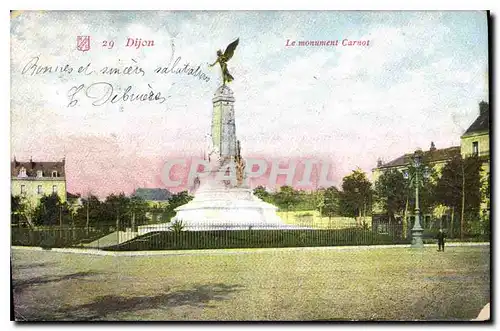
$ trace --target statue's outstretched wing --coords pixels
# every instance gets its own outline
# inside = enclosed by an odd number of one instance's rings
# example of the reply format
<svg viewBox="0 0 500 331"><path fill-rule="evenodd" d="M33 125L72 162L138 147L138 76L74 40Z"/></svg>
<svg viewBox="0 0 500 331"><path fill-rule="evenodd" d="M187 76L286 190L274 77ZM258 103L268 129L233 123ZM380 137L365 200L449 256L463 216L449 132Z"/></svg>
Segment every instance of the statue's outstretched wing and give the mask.
<svg viewBox="0 0 500 331"><path fill-rule="evenodd" d="M232 58L232 57L237 46L239 42L239 38L237 39L228 45L224 53L224 57L226 58L226 61Z"/></svg>

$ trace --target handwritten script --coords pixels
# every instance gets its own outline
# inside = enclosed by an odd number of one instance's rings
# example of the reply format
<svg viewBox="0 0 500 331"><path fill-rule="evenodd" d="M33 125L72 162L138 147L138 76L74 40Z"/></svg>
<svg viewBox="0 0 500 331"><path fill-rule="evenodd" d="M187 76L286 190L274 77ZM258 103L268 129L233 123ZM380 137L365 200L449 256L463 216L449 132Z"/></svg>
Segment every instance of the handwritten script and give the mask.
<svg viewBox="0 0 500 331"><path fill-rule="evenodd" d="M133 103L153 103L162 104L166 102L171 96L154 89L151 83L147 83L147 88L130 85L123 87L117 86L103 79L89 84L77 84L71 87L66 94L67 98L67 107L74 107L79 104L82 98L86 99L91 102L91 105L97 107L110 104L126 102ZM21 74L28 77L45 76L53 75L61 78L65 76L99 76L114 77L118 76L127 77L143 77L147 74L142 66L140 66L136 60L132 59L130 64L120 67L106 66L95 69L91 62L83 65L75 65L71 63L64 63L56 65L48 65L41 63L40 56L34 56L23 67ZM166 75L170 74L190 76L204 82L209 82L210 78L202 70L200 65L196 66L192 65L188 62L181 64L182 56L175 56L175 51L173 48L169 61L166 65L160 65L155 68L152 73L156 75Z"/></svg>
<svg viewBox="0 0 500 331"><path fill-rule="evenodd" d="M132 91L132 86L130 85L122 92L115 92L115 88L111 83L105 82L97 82L86 86L82 84L78 86L73 86L68 92L68 96L69 100L68 107L73 107L78 103L77 94L83 91L85 96L90 99L94 100L92 103L93 106L101 106L108 103L126 102L124 101L132 102L136 101L145 102L145 101L149 102L153 101L161 104L165 102L166 98L161 95L161 92L155 92L149 83L148 86L151 91L144 93L139 93Z"/></svg>

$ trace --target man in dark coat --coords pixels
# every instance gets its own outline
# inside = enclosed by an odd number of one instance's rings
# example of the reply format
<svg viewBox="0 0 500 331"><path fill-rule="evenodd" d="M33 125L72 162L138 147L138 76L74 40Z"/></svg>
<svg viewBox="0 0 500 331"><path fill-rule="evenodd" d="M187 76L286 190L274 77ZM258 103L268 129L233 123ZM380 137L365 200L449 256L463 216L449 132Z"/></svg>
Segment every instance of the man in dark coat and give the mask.
<svg viewBox="0 0 500 331"><path fill-rule="evenodd" d="M438 251L442 251L444 252L445 234L442 229L440 229L436 237L438 241Z"/></svg>

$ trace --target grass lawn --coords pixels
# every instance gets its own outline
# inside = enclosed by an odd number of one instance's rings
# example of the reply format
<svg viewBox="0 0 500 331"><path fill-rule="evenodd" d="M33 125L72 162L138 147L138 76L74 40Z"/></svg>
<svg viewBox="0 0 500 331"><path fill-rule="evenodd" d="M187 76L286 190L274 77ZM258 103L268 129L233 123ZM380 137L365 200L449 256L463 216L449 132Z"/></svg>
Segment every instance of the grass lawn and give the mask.
<svg viewBox="0 0 500 331"><path fill-rule="evenodd" d="M490 301L490 246L471 247L449 247L445 253L436 252L436 247L428 247L421 251L415 251L408 248L348 249L330 250L312 249L272 250L227 250L211 254L195 255L185 251L185 255L141 256L100 256L43 251L12 250L12 272L16 320L469 320L476 317L484 305Z"/></svg>

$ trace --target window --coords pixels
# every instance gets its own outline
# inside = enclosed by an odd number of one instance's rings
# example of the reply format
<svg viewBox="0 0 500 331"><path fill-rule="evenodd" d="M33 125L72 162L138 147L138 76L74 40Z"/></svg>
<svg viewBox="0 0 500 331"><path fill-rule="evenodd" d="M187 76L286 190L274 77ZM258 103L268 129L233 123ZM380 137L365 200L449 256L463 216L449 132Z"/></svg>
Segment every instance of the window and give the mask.
<svg viewBox="0 0 500 331"><path fill-rule="evenodd" d="M37 193L40 194L44 193L43 192L42 185L38 185L37 189Z"/></svg>
<svg viewBox="0 0 500 331"><path fill-rule="evenodd" d="M477 141L473 142L472 145L473 155L478 155L479 153L479 146Z"/></svg>
<svg viewBox="0 0 500 331"><path fill-rule="evenodd" d="M27 177L26 173L26 169L23 167L21 167L19 171L18 177Z"/></svg>
<svg viewBox="0 0 500 331"><path fill-rule="evenodd" d="M21 194L25 194L26 192L26 186L25 185L21 185L20 189L21 187Z"/></svg>
<svg viewBox="0 0 500 331"><path fill-rule="evenodd" d="M43 171L41 170L37 170L37 177L43 177Z"/></svg>
<svg viewBox="0 0 500 331"><path fill-rule="evenodd" d="M52 177L58 177L58 172L54 170L53 172L52 170Z"/></svg>
<svg viewBox="0 0 500 331"><path fill-rule="evenodd" d="M58 186L54 185L52 187L52 193L57 193L57 187Z"/></svg>

